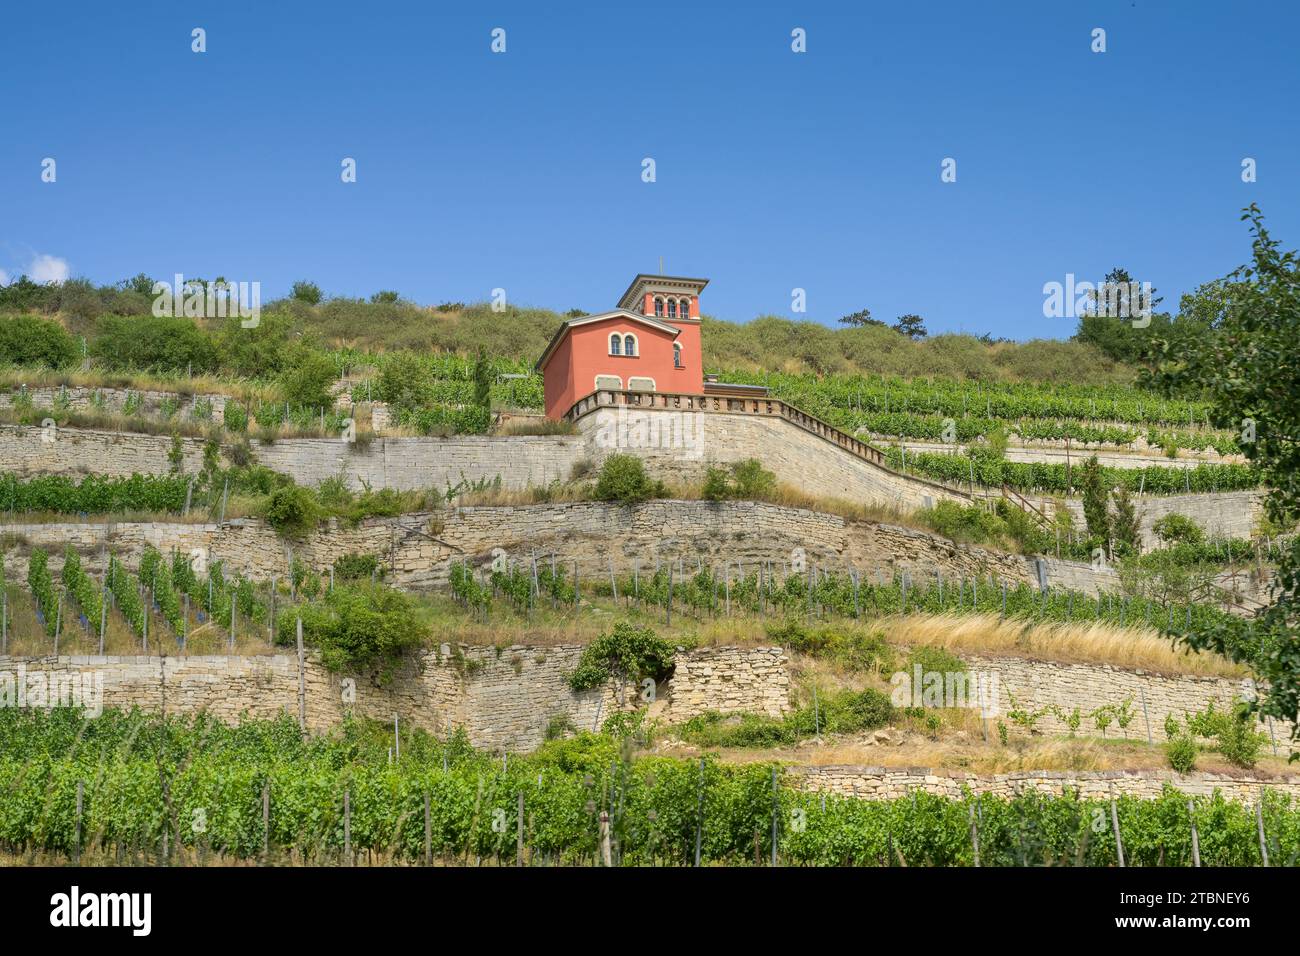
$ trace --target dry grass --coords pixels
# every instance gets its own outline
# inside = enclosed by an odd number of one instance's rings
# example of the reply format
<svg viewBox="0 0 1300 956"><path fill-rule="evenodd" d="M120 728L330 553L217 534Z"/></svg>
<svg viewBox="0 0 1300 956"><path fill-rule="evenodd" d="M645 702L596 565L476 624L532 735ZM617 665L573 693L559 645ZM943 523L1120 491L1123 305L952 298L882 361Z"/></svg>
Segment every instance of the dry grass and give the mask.
<svg viewBox="0 0 1300 956"><path fill-rule="evenodd" d="M1246 675L1246 669L1214 654L1196 653L1174 647L1172 642L1151 629L1091 623L1034 623L1012 620L1001 621L996 615L963 615L943 614L883 618L875 624L891 644L943 646L955 654L1000 655L1073 663L1101 663L1171 674L1187 674L1235 678Z"/></svg>
<svg viewBox="0 0 1300 956"><path fill-rule="evenodd" d="M991 726L987 742L979 729L954 731L946 726L936 739L903 726L887 729L889 740L871 744L871 733L862 738L808 741L793 747L766 749L731 749L716 751L722 761L737 764L776 760L802 766L924 767L980 774L998 774L1035 770L1070 771L1141 770L1170 770L1162 745L1151 746L1137 736L1129 738L1061 737L1013 738L1003 747ZM1220 754L1204 750L1197 757L1196 770L1266 778L1295 775L1295 766L1288 763L1284 752L1274 758L1266 747L1255 768L1247 771L1229 764ZM697 749L669 743L659 749L677 756L695 756ZM944 710L945 721L953 712Z"/></svg>
<svg viewBox="0 0 1300 956"><path fill-rule="evenodd" d="M277 393L273 387L248 380L202 375L191 377L162 375L144 372L120 373L91 368L83 369L54 370L42 368L1 368L0 373L0 390L14 389L24 384L29 388L61 387L78 388L127 389L134 391L148 391L169 392L184 396L195 394L206 395L227 395L271 401L277 399Z"/></svg>

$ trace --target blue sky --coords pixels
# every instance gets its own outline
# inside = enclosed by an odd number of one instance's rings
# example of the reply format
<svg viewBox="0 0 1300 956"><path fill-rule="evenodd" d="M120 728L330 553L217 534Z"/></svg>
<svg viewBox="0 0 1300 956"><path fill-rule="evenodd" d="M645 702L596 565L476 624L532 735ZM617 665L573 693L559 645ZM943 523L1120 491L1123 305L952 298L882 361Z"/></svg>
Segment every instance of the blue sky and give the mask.
<svg viewBox="0 0 1300 956"><path fill-rule="evenodd" d="M389 287L418 302L485 300L499 286L514 304L607 309L639 270L710 277L703 310L731 321L791 312L791 289L807 290L807 318L829 323L865 305L882 320L916 311L934 331L985 331L1016 338L1069 336L1075 320L1042 317L1044 282L1096 278L1118 263L1176 304L1179 294L1242 263L1250 250L1239 208L1256 200L1287 247L1300 246L1299 5L1245 2L633 4L242 2L10 4L0 34L0 268L11 277L39 265L109 283L139 272L261 281L266 299L309 277L329 294L364 295ZM206 28L208 52L191 53L192 28ZM357 183L340 182L342 158L356 158ZM1242 158L1257 160L1258 182L1241 182ZM1090 52L1092 28L1106 29L1107 52ZM42 158L57 160L57 182L41 183ZM806 29L808 53L791 52L793 28ZM490 31L505 28L507 52L492 54ZM940 182L940 162L957 160L957 182ZM643 158L655 159L657 182L641 182Z"/></svg>

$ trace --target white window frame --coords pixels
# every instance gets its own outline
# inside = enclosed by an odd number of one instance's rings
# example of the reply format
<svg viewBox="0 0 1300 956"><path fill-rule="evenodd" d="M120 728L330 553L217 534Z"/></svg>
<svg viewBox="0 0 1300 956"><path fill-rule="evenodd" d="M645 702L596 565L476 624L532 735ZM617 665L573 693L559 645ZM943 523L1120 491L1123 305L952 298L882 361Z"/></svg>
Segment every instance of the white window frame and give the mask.
<svg viewBox="0 0 1300 956"><path fill-rule="evenodd" d="M628 332L623 333L622 350L622 357L640 357L639 342L639 338L633 333ZM632 340L632 350L628 351L628 339Z"/></svg>

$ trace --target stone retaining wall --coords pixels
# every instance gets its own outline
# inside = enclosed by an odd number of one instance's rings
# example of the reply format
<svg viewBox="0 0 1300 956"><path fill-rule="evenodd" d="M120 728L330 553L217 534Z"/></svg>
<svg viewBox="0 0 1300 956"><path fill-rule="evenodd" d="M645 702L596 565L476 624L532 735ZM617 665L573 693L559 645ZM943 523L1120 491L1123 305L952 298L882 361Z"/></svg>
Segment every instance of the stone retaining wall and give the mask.
<svg viewBox="0 0 1300 956"><path fill-rule="evenodd" d="M802 789L868 799L897 799L919 791L962 800L967 793L1011 797L1030 790L1059 796L1067 790L1086 799L1106 799L1112 796L1160 797L1167 784L1190 796L1210 796L1217 789L1227 797L1253 806L1264 786L1300 798L1300 777L1270 778L1200 772L1182 776L1171 771L1024 771L992 775L981 775L927 768L896 768L849 766L791 767L794 784Z"/></svg>
<svg viewBox="0 0 1300 956"><path fill-rule="evenodd" d="M412 661L383 687L367 677L332 674L309 655L304 663L306 725L315 732L330 728L350 712L390 723L396 713L403 722L441 735L462 726L476 747L523 752L539 746L552 719L575 729L596 730L611 713L642 706L642 687L615 685L575 693L566 682L581 656L581 645L485 647L443 646ZM27 688L28 706L38 706L50 697L37 697L32 688L83 674L102 682L101 707L175 713L207 712L228 723L244 717L268 718L299 713L299 673L296 655L135 657L91 656L28 658L0 657L0 706L15 706L18 684ZM679 723L708 710L780 715L790 708L789 660L782 649L722 647L678 653L676 673L657 690L653 716L666 723Z"/></svg>
<svg viewBox="0 0 1300 956"><path fill-rule="evenodd" d="M1130 702L1133 721L1125 731L1112 722L1106 734L1146 740L1149 731L1152 742L1166 741L1165 718L1171 715L1182 722L1186 713L1201 711L1213 702L1219 712L1230 711L1235 702L1254 693L1254 684L1250 680L1188 675L1168 675L1101 664L1064 663L1021 658L962 655L971 671L990 673L997 676L999 716L1013 733L1021 732L1007 716L1015 706L1031 712L1056 707L1068 713L1079 707L1083 719L1077 732L1092 737L1099 733L1089 714L1100 707ZM1258 729L1271 739L1264 749L1268 753L1275 741L1279 755L1287 755L1291 728L1289 722L1260 722ZM1068 725L1050 710L1037 721L1036 729L1049 734L1068 733Z"/></svg>

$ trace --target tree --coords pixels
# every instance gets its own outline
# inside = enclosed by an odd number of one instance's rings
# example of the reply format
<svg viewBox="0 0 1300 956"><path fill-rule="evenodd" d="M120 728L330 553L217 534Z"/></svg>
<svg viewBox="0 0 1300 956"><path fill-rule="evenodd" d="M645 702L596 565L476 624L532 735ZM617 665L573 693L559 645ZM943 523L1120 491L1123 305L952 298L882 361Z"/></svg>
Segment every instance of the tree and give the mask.
<svg viewBox="0 0 1300 956"><path fill-rule="evenodd" d="M382 367L376 383L377 398L399 408L416 409L432 405L435 385L432 370L420 356L411 352L401 352L389 357Z"/></svg>
<svg viewBox="0 0 1300 956"><path fill-rule="evenodd" d="M286 401L293 405L311 407L332 407L334 401L329 390L337 378L337 369L333 360L326 353L303 347L281 377L281 391Z"/></svg>
<svg viewBox="0 0 1300 956"><path fill-rule="evenodd" d="M1114 512L1110 525L1110 533L1116 549L1120 554L1135 553L1140 549L1140 524L1137 511L1126 486L1119 486L1112 491L1112 501Z"/></svg>
<svg viewBox="0 0 1300 956"><path fill-rule="evenodd" d="M493 377L491 364L487 359L485 353L480 348L473 369L474 395L474 403L485 408L490 408L491 402L490 391Z"/></svg>
<svg viewBox="0 0 1300 956"><path fill-rule="evenodd" d="M857 327L872 325L884 327L885 323L872 317L869 309L865 308L841 317L838 321L842 324Z"/></svg>
<svg viewBox="0 0 1300 956"><path fill-rule="evenodd" d="M1110 528L1106 492L1104 488L1101 467L1096 455L1092 455L1083 466L1080 484L1082 495L1082 501L1087 530L1090 537L1105 542L1110 538Z"/></svg>
<svg viewBox="0 0 1300 956"><path fill-rule="evenodd" d="M396 304L401 300L398 292L390 290L382 290L373 294L370 299L372 304Z"/></svg>
<svg viewBox="0 0 1300 956"><path fill-rule="evenodd" d="M1210 401L1212 423L1239 432L1239 444L1269 490L1264 503L1269 520L1291 528L1300 512L1300 326L1300 261L1295 250L1284 252L1266 230L1260 209L1253 203L1243 211L1242 220L1251 222L1252 262L1233 271L1216 287L1220 297L1202 334L1180 343L1166 339L1155 343L1156 368L1141 379L1173 395L1193 389ZM1292 722L1292 739L1299 738L1300 704L1300 538L1293 538L1281 555L1272 602L1249 621L1229 620L1186 630L1179 636L1191 647L1223 654L1231 659L1252 664L1261 683L1269 685L1267 695L1251 707L1265 714Z"/></svg>
<svg viewBox="0 0 1300 956"><path fill-rule="evenodd" d="M892 328L896 331L915 341L929 335L921 316L913 314L907 314L899 317L897 321Z"/></svg>
<svg viewBox="0 0 1300 956"><path fill-rule="evenodd" d="M319 304L322 299L322 293L320 287L316 284L303 279L292 284L290 295L292 299L314 305Z"/></svg>

